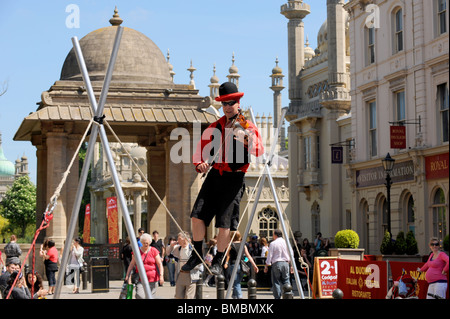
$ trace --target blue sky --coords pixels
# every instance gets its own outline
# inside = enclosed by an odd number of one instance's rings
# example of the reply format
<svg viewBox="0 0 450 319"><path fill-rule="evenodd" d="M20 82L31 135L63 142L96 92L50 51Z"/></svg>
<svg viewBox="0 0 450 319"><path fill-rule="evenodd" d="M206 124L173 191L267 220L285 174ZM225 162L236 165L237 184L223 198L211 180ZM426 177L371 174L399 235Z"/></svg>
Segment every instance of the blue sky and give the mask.
<svg viewBox="0 0 450 319"><path fill-rule="evenodd" d="M280 7L288 0L195 0L191 1L179 0L165 1L145 0L73 0L69 1L57 0L0 0L0 90L5 80L9 89L0 98L0 128L3 150L7 159L13 162L23 155L28 156L32 181L36 183L36 148L29 142L15 142L13 138L24 117L36 110L42 92L49 89L54 82L59 79L63 63L72 46L71 37L76 36L80 39L91 31L108 26L116 5L124 26L138 30L153 40L165 55L170 49L170 60L176 74L174 80L177 84L188 84L190 79L188 70L191 59L195 68L194 80L201 96L209 95L209 85L214 63L220 83L226 81L233 53L240 76L240 91L246 93L241 102L244 107L251 105L256 113L273 114L273 92L269 88L271 84L270 74L277 58L285 76L285 88L282 92L282 106L288 106L287 55L287 20L280 12ZM308 0L312 13L305 18L305 33L309 38L310 46L315 50L317 33L326 18L326 0ZM66 21L71 12L66 12L66 7L73 4L79 8L79 28L67 28Z"/></svg>

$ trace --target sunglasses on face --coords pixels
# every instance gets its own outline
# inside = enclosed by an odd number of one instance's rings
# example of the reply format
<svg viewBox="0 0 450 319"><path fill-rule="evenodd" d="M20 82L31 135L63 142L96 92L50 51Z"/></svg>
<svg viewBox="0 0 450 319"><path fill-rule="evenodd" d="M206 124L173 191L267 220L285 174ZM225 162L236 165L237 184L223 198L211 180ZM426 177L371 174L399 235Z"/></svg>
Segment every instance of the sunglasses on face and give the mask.
<svg viewBox="0 0 450 319"><path fill-rule="evenodd" d="M231 101L227 102L223 101L221 102L223 106L232 106L236 104L238 102L236 101Z"/></svg>
<svg viewBox="0 0 450 319"><path fill-rule="evenodd" d="M439 243L430 243L430 246L439 246Z"/></svg>

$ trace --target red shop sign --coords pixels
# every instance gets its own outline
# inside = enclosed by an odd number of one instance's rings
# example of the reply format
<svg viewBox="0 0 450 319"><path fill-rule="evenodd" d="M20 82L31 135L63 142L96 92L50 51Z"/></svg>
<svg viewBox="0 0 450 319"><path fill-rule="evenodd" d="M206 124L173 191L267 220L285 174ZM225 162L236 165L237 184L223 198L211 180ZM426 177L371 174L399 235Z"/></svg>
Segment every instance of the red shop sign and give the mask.
<svg viewBox="0 0 450 319"><path fill-rule="evenodd" d="M437 155L425 157L426 179L430 179L447 178L449 177L449 153L445 153Z"/></svg>
<svg viewBox="0 0 450 319"><path fill-rule="evenodd" d="M392 149L405 149L406 147L406 127L404 126L390 126L390 144Z"/></svg>

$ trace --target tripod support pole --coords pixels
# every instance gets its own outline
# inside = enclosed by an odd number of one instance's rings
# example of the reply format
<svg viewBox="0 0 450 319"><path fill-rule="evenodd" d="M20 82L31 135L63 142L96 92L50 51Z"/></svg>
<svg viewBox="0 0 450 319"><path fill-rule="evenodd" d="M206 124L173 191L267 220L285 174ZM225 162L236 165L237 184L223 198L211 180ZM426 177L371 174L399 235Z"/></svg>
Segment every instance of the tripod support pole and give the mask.
<svg viewBox="0 0 450 319"><path fill-rule="evenodd" d="M77 38L73 36L72 40L78 63L81 71L92 110L95 115L97 125L93 125L91 133L85 160L83 165L74 205L72 212L60 267L61 270L58 275L58 279L56 285L54 299L58 299L60 295L62 283L67 265L71 246L71 240L74 234L78 219L82 196L86 183L89 168L93 155L95 143L99 134L105 152L118 199L125 221L125 225L130 238L132 249L135 256L137 266L147 299L152 299L151 293L145 270L138 245L135 236L130 235L135 233L133 227L126 203L123 191L118 176L105 130L101 120L103 116L103 112L119 48L120 42L123 32L123 26L118 26L113 47L102 90L99 100L98 107L95 97L81 49Z"/></svg>

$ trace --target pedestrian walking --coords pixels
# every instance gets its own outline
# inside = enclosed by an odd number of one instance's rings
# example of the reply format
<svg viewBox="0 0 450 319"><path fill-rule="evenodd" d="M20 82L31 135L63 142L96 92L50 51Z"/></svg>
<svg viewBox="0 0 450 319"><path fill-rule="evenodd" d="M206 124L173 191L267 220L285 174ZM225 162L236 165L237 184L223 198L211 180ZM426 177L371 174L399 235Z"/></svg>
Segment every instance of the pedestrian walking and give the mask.
<svg viewBox="0 0 450 319"><path fill-rule="evenodd" d="M237 270L236 275L233 283L229 282L232 286L232 299L243 299L241 287L241 282L245 274L242 268L242 263L247 263L247 259L253 267L256 274L258 272L258 268L251 255L247 247L244 243L244 256L242 256L240 261L237 261L237 257L240 247L243 243L242 242L242 237L239 231L230 232L230 240L233 240L227 253L224 265L224 269L226 270L226 277L228 281L230 281L234 267L238 267Z"/></svg>
<svg viewBox="0 0 450 319"><path fill-rule="evenodd" d="M189 244L190 238L189 233L185 232L180 232L178 235L178 239L177 243L169 247L171 253L177 261L177 265L175 274L176 278L176 284L175 299L195 299L196 287L197 282L201 279L201 275L203 271L203 264L199 264L191 270L187 271L182 269L183 265L187 262L192 254L196 254L193 251L193 247Z"/></svg>
<svg viewBox="0 0 450 319"><path fill-rule="evenodd" d="M12 234L10 238L10 242L4 246L4 253L6 257L5 264L8 264L9 259L13 258L14 257L20 258L20 257L22 253L21 249L18 243L17 244L17 239L16 235Z"/></svg>
<svg viewBox="0 0 450 319"><path fill-rule="evenodd" d="M286 242L284 238L282 238L282 231L278 229L273 232L273 240L270 244L265 266L264 271L266 274L268 271L268 267L270 264L271 268L272 290L275 299L281 299L282 289L283 285L290 284L290 258Z"/></svg>
<svg viewBox="0 0 450 319"><path fill-rule="evenodd" d="M55 242L50 239L47 243L47 250L42 250L44 259L45 270L48 282L48 294L50 295L54 294L56 282L56 278L55 274L58 270L58 252L55 246Z"/></svg>
<svg viewBox="0 0 450 319"><path fill-rule="evenodd" d="M136 258L142 258L147 277L150 287L152 296L155 295L158 283L162 285L164 282L164 271L161 258L159 252L156 248L150 246L152 238L149 234L145 233L140 236L140 241L142 245L140 248L140 256L135 256L135 254L132 255L132 259L127 271L125 281L128 281L130 277L133 273L136 275L133 281L136 286L136 299L145 299L145 292L142 283L142 277L137 278L139 274L138 270L136 266Z"/></svg>

